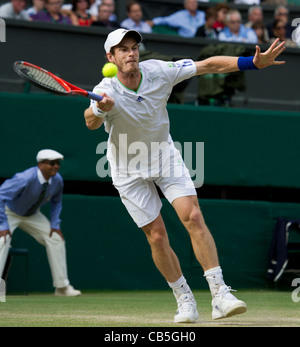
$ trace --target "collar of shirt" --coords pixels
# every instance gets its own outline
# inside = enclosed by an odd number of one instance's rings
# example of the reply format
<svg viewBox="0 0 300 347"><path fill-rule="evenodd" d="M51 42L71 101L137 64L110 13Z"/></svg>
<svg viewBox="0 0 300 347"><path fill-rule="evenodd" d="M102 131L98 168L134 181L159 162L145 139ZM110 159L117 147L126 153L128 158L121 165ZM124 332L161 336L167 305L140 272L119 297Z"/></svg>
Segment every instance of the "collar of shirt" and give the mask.
<svg viewBox="0 0 300 347"><path fill-rule="evenodd" d="M44 177L40 169L38 168L37 172L37 176L40 183L41 184L43 184L47 182L49 183L50 186L52 182L52 180L51 176L50 179L47 181Z"/></svg>

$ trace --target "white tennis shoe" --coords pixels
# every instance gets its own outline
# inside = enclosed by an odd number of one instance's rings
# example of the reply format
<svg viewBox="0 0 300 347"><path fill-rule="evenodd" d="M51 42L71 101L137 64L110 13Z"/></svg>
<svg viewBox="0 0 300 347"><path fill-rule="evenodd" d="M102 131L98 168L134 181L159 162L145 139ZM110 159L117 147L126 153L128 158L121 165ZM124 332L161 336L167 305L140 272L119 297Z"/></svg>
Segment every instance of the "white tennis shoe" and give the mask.
<svg viewBox="0 0 300 347"><path fill-rule="evenodd" d="M229 292L234 291L229 287L225 286L227 285L222 285L219 289L218 293L216 295L212 300L212 305L213 309L212 314L212 319L214 320L229 317L236 315L241 314L247 311L247 307L246 303L238 299Z"/></svg>
<svg viewBox="0 0 300 347"><path fill-rule="evenodd" d="M197 320L198 316L198 314L196 302L192 294L188 293L187 294L183 294L177 299L178 307L177 313L174 317L174 322L177 323L193 323Z"/></svg>

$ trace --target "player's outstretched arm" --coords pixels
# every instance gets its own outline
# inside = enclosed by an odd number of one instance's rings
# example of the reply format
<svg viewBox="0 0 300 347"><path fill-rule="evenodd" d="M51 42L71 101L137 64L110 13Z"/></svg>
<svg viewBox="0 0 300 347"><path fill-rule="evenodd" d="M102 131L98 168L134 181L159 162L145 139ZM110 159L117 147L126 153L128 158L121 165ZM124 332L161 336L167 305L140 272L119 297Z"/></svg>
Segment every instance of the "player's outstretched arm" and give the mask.
<svg viewBox="0 0 300 347"><path fill-rule="evenodd" d="M196 75L200 75L210 73L226 73L238 71L252 70L257 69L261 69L273 65L281 65L285 63L285 61L279 61L275 60L285 49L285 42L278 44L279 40L278 38L269 48L266 52L262 53L259 46L256 46L256 51L254 57L239 57L221 56L217 56L211 57L201 61L195 62L197 69Z"/></svg>

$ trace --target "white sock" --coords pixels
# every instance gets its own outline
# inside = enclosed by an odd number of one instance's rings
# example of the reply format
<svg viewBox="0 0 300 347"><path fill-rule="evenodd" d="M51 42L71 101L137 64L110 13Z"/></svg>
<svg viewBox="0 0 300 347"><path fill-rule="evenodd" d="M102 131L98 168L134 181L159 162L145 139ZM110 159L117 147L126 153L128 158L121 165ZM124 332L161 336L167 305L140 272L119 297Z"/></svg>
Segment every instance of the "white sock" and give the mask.
<svg viewBox="0 0 300 347"><path fill-rule="evenodd" d="M218 267L212 268L204 272L204 276L207 279L212 297L213 297L217 294L219 289L221 285L225 285L223 278L222 271L221 267L219 265Z"/></svg>
<svg viewBox="0 0 300 347"><path fill-rule="evenodd" d="M189 293L189 294L193 295L191 290L189 286L186 281L185 277L183 275L175 282L168 282L169 285L173 291L174 294L176 299L178 300L181 295Z"/></svg>

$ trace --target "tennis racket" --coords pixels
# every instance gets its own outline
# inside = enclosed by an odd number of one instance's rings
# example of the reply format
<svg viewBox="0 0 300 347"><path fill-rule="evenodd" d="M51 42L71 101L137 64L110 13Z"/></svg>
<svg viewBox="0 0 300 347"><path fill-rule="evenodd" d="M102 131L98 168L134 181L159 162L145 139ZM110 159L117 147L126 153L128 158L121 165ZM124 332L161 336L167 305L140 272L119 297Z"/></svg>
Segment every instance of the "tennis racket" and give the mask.
<svg viewBox="0 0 300 347"><path fill-rule="evenodd" d="M100 102L103 98L102 96L80 88L62 79L48 71L42 68L27 62L21 61L17 61L12 65L16 73L23 78L28 80L38 87L48 91L55 94L62 95L80 95Z"/></svg>

